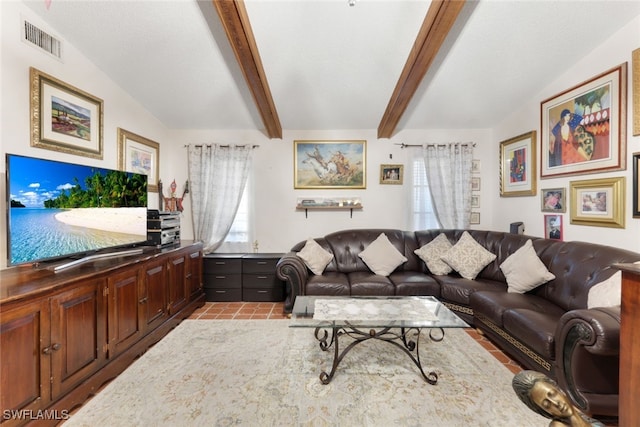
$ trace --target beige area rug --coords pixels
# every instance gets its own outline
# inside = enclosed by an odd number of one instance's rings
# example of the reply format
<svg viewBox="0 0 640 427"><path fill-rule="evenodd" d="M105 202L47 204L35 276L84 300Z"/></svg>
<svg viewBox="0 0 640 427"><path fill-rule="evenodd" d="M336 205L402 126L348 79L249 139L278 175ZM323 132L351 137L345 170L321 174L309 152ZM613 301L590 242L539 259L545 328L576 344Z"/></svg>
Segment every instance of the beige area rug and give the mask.
<svg viewBox="0 0 640 427"><path fill-rule="evenodd" d="M548 420L530 411L517 398L511 388L512 373L489 354L461 329L447 329L445 339L438 343L429 342L421 346L421 357L426 371L435 370L440 377L437 385L427 384L406 354L387 343L370 340L355 347L342 361L331 383L323 386L319 379L320 370L331 368L333 352L321 352L313 335L313 329L288 327L289 320L186 320L146 353L70 418L63 427L90 426L303 426L442 426L540 427L548 425Z"/></svg>

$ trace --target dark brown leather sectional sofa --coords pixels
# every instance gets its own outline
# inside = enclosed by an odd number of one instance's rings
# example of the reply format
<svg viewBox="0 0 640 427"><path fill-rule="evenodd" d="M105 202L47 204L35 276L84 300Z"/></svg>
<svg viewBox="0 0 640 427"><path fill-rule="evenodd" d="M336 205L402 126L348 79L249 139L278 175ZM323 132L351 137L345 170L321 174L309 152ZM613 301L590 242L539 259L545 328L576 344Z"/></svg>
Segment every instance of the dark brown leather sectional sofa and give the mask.
<svg viewBox="0 0 640 427"><path fill-rule="evenodd" d="M313 274L296 254L303 248L306 242L297 243L277 264L277 276L287 284L285 310L291 311L296 295L429 295L437 297L466 321L480 330L526 368L543 372L557 380L576 404L587 413L616 416L618 405L620 306L586 309L589 288L617 273L611 264L636 262L640 260L640 254L612 247L583 242L566 242L493 231L466 230L478 243L496 255L496 259L484 268L473 281L466 279L454 272L443 276L433 276L414 251L444 233L452 245L456 243L465 230L444 230L404 231L392 229L355 229L335 232L314 240L335 256L320 275ZM524 294L507 292L507 283L500 264L530 239L540 260L556 278ZM389 240L408 260L387 277L374 274L357 255L373 242L381 233L385 233Z"/></svg>

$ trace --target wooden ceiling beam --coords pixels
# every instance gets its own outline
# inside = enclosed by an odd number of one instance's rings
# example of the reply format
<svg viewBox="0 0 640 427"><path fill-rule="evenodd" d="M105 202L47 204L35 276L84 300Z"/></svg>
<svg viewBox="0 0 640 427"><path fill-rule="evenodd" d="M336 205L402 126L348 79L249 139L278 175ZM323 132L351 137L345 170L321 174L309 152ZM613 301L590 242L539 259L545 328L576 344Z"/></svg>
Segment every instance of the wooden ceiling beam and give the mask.
<svg viewBox="0 0 640 427"><path fill-rule="evenodd" d="M219 16L230 44L253 97L269 138L282 138L282 130L280 122L266 77L245 6L243 0L211 0Z"/></svg>
<svg viewBox="0 0 640 427"><path fill-rule="evenodd" d="M462 0L433 0L428 10L422 25L384 114L378 127L378 138L391 138L401 118L425 75L433 61L466 2Z"/></svg>

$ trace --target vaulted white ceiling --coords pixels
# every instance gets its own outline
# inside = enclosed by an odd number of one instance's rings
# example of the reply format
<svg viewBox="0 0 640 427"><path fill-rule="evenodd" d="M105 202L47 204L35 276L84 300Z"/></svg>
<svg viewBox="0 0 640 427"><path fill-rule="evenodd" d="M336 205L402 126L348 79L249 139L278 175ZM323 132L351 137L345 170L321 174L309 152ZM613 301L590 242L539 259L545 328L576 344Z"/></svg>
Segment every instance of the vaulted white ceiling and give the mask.
<svg viewBox="0 0 640 427"><path fill-rule="evenodd" d="M244 5L279 122L283 129L306 130L378 129L397 83L432 2L417 0L356 0L352 7L347 0L245 0ZM264 123L211 0L126 1L87 1L53 0L47 9L44 0L27 0L29 7L45 20L50 30L75 46L158 119L171 129L265 129ZM485 1L466 3L394 131L416 129L492 128L526 99L531 99L547 84L640 13L640 1Z"/></svg>

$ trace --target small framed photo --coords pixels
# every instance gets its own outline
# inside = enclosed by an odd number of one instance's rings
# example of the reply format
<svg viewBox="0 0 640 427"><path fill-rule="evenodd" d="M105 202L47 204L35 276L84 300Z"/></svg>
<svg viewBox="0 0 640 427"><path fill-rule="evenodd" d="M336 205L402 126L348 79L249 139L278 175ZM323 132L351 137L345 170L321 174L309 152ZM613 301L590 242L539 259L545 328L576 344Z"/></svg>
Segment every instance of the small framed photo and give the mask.
<svg viewBox="0 0 640 427"><path fill-rule="evenodd" d="M471 173L474 174L480 174L481 170L481 161L478 159L474 159L472 160L472 164Z"/></svg>
<svg viewBox="0 0 640 427"><path fill-rule="evenodd" d="M124 171L138 173L147 175L148 179L148 192L158 192L159 174L159 152L160 148L158 143L120 128L118 128L118 156L119 168Z"/></svg>
<svg viewBox="0 0 640 427"><path fill-rule="evenodd" d="M570 214L570 220L572 224L618 228L625 228L625 177L617 177L615 178L608 178L570 182L570 197L571 201Z"/></svg>
<svg viewBox="0 0 640 427"><path fill-rule="evenodd" d="M481 181L480 177L472 177L471 180L471 190L474 191L480 191L481 187Z"/></svg>
<svg viewBox="0 0 640 427"><path fill-rule="evenodd" d="M541 212L566 212L566 193L565 188L553 188L549 189L541 189Z"/></svg>
<svg viewBox="0 0 640 427"><path fill-rule="evenodd" d="M480 224L480 212L471 212L470 215L470 224Z"/></svg>
<svg viewBox="0 0 640 427"><path fill-rule="evenodd" d="M471 208L480 208L480 195L476 194L472 194L471 197L471 204L470 202Z"/></svg>
<svg viewBox="0 0 640 427"><path fill-rule="evenodd" d="M500 143L500 197L531 196L536 195L536 131L531 131Z"/></svg>
<svg viewBox="0 0 640 427"><path fill-rule="evenodd" d="M382 164L380 167L380 184L397 185L403 185L403 172L404 166L401 164Z"/></svg>
<svg viewBox="0 0 640 427"><path fill-rule="evenodd" d="M32 67L30 71L30 111L31 133L31 146L76 155L99 159L103 159L103 100L40 71Z"/></svg>
<svg viewBox="0 0 640 427"><path fill-rule="evenodd" d="M563 241L563 236L562 215L544 215L544 222L545 238L550 239L558 240Z"/></svg>

